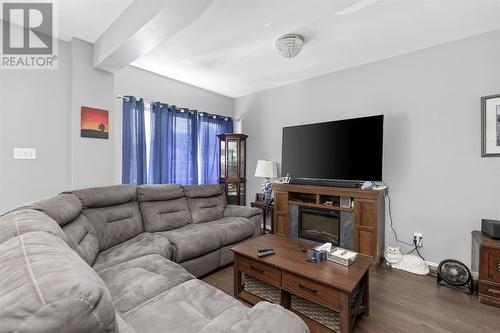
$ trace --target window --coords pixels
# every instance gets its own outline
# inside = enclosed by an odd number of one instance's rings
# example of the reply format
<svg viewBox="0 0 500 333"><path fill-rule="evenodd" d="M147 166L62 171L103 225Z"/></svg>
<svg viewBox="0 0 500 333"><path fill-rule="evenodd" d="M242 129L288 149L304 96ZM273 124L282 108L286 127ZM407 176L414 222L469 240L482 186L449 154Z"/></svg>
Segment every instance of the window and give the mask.
<svg viewBox="0 0 500 333"><path fill-rule="evenodd" d="M189 110L179 110L165 104L155 103L153 105L145 104L134 111L140 112L143 108L144 157L131 161L123 160L123 171L129 170L144 169L146 174L135 177L134 171L130 177L124 173L123 183L143 183L166 184L172 183L187 184L201 184L218 183L219 160L218 155L218 134L233 132L232 118L193 112ZM128 140L124 135L123 150L141 150L140 146L141 142L136 140ZM136 131L140 133L141 122L128 124L124 122L124 134L127 127L132 132ZM126 109L124 100L124 112L130 111L130 107ZM142 103L142 99L135 102Z"/></svg>

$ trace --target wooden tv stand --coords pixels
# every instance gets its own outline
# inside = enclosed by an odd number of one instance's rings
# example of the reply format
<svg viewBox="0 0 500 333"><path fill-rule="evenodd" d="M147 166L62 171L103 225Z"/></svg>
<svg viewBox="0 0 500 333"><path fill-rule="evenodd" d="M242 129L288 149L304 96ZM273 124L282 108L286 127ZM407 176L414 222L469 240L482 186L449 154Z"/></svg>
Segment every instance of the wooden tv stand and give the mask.
<svg viewBox="0 0 500 333"><path fill-rule="evenodd" d="M297 205L301 207L318 208L339 211L353 212L353 250L366 255L372 257L374 263L378 263L383 254L384 249L385 221L385 202L383 190L366 190L323 186L301 185L281 183L273 183L274 197L273 233L290 238L288 227L289 211L289 205ZM341 197L350 197L354 205L350 208L340 207L338 200ZM326 201L332 202L332 204L326 205Z"/></svg>

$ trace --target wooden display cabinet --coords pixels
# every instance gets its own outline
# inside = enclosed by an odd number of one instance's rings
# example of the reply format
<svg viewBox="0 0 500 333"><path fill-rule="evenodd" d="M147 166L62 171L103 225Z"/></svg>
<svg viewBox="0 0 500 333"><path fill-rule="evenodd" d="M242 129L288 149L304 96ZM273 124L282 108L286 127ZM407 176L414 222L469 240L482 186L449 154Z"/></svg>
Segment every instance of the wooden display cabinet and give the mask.
<svg viewBox="0 0 500 333"><path fill-rule="evenodd" d="M479 272L478 287L478 298L479 302L495 306L500 307L500 240L491 238L479 231L472 231L472 272Z"/></svg>
<svg viewBox="0 0 500 333"><path fill-rule="evenodd" d="M218 136L219 140L219 156L220 160L219 167L219 182L224 190L228 204L241 205L246 205L246 143L247 135L241 134L225 133Z"/></svg>

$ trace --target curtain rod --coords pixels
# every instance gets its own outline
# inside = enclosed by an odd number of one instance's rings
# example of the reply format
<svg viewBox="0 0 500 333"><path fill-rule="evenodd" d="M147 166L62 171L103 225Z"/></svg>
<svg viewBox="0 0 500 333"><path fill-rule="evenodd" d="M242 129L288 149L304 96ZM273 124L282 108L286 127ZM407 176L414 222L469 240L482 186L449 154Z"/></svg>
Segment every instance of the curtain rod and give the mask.
<svg viewBox="0 0 500 333"><path fill-rule="evenodd" d="M187 111L191 112L192 111L196 112L200 114L204 114L211 115L207 112L200 112L196 110L192 110L188 108L182 108L175 106L174 105L175 110L177 110L183 112ZM212 114L212 116L217 116L225 118L230 118L234 121L240 121L239 117L238 119L226 116L216 115L217 114ZM143 99L143 100L145 103L154 104L155 102L156 101ZM116 95L116 98L120 99L124 99L128 97L120 95L119 95Z"/></svg>

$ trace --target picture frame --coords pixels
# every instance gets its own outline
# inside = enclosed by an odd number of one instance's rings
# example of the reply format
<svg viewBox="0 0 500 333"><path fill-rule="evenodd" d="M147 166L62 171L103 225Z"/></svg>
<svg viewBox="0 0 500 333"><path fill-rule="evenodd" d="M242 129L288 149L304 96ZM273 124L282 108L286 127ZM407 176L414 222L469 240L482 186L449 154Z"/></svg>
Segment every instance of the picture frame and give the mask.
<svg viewBox="0 0 500 333"><path fill-rule="evenodd" d="M265 194L260 192L258 192L257 194L256 192L255 198L255 202L264 203L265 203Z"/></svg>
<svg viewBox="0 0 500 333"><path fill-rule="evenodd" d="M500 94L494 95L481 97L481 134L482 138L481 143L481 157L500 157Z"/></svg>
<svg viewBox="0 0 500 333"><path fill-rule="evenodd" d="M80 130L82 138L102 139L109 140L109 111L107 110L95 108L93 107L81 106L81 119Z"/></svg>

